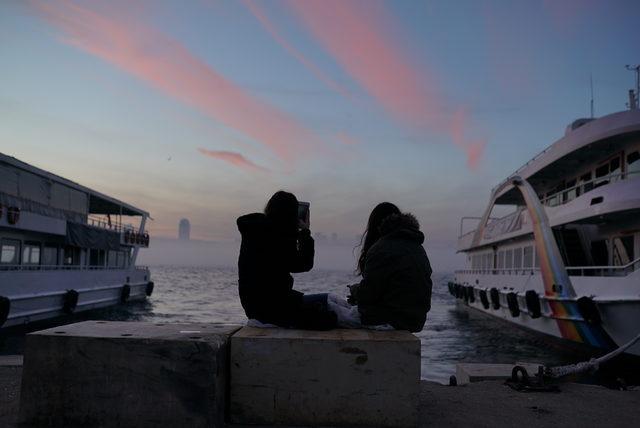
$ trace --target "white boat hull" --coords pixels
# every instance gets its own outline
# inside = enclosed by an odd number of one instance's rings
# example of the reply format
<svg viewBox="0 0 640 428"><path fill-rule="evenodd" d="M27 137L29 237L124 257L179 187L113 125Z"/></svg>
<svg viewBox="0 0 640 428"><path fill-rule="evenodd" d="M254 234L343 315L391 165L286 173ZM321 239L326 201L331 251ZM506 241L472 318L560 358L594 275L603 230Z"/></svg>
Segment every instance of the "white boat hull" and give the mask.
<svg viewBox="0 0 640 428"><path fill-rule="evenodd" d="M640 333L640 272L622 277L570 277L578 296L589 296L595 302L599 316L598 322L587 322L577 307L577 299L562 301L568 309L564 316L558 316L557 311L552 311L550 305L556 304L554 298L545 298L540 273L529 272L525 274L509 274L471 273L465 270L465 273L456 273L454 283L466 291L458 294L458 300L462 304L530 330L549 335L565 340L607 350L621 346L630 341ZM528 290L534 290L539 297L541 312L539 317L533 317L528 308L525 295ZM498 290L500 306L496 308L489 297L489 306L481 298L481 290L490 295L491 289ZM514 315L508 304L507 294L516 293L519 314ZM640 356L640 342L628 349L627 353ZM596 289L608 291L606 296L596 293ZM474 297L468 296L470 291Z"/></svg>
<svg viewBox="0 0 640 428"><path fill-rule="evenodd" d="M124 302L145 299L153 288L148 269L137 268L129 269L21 270L0 272L0 296L9 299L10 308L5 321L0 326L2 328L26 324L32 322L56 317L67 314L120 304ZM71 306L66 297L70 289L78 293Z"/></svg>

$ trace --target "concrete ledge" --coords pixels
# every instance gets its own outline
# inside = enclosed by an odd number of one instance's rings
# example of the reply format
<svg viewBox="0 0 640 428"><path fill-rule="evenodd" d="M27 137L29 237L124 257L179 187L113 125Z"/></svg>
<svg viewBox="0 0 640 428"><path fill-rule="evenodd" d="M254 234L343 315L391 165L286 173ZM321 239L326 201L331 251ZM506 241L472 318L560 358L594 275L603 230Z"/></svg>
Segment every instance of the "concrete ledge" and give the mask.
<svg viewBox="0 0 640 428"><path fill-rule="evenodd" d="M364 330L335 330L324 332L278 329L261 329L244 327L231 338L230 418L232 423L275 425L324 426L417 427L420 384L420 340L411 333L398 331L384 332Z"/></svg>
<svg viewBox="0 0 640 428"><path fill-rule="evenodd" d="M210 324L182 324L88 321L29 334L26 338L20 409L20 421L28 426L170 427L223 427L228 379L228 338L240 327Z"/></svg>

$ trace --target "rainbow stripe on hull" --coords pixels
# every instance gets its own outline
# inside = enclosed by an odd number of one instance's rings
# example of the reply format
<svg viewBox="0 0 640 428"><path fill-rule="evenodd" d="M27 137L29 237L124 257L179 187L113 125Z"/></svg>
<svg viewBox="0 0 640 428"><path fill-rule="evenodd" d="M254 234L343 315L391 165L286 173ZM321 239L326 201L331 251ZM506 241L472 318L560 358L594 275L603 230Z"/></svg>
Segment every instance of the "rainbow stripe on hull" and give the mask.
<svg viewBox="0 0 640 428"><path fill-rule="evenodd" d="M534 190L524 179L518 177L511 182L519 189L525 201L532 223L536 250L539 255L541 273L546 297L554 319L563 338L601 348L612 348L616 344L600 325L591 324L584 320L577 306L576 295L559 250L545 211Z"/></svg>

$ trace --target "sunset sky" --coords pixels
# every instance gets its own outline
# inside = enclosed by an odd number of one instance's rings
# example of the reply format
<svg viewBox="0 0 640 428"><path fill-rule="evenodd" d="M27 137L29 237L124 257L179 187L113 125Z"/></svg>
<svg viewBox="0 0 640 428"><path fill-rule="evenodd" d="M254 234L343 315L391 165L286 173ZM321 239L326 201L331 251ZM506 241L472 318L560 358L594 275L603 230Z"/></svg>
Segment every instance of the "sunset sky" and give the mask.
<svg viewBox="0 0 640 428"><path fill-rule="evenodd" d="M426 246L437 266L452 268L460 216L481 215L494 185L562 135L568 122L589 115L590 75L593 79L596 116L623 110L635 77L623 66L640 62L640 2L632 0L479 1L343 0L40 1L0 0L0 151L148 210L154 219L150 224L152 236L175 236L179 218L190 218L195 239L234 241L238 236L234 220L241 214L261 210L272 192L286 188L311 204L312 230L354 241L374 204L387 199L417 216L427 237Z"/></svg>

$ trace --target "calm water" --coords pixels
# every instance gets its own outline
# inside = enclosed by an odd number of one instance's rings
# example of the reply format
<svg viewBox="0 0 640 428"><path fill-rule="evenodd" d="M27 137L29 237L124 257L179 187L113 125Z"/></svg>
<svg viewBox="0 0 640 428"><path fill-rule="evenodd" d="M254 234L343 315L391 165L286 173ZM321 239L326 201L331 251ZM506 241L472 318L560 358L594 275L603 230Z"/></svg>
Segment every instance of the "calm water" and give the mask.
<svg viewBox="0 0 640 428"><path fill-rule="evenodd" d="M513 363L519 361L540 362L546 364L560 364L577 362L586 359L589 355L568 350L555 342L456 304L456 300L448 294L446 284L451 276L434 274L434 289L432 305L424 331L418 334L422 342L422 378L447 383L450 375L455 374L455 364L459 362L488 363ZM244 323L246 320L237 295L237 274L234 268L222 268L153 267L152 278L155 283L154 293L148 302L131 304L123 307L105 309L56 320L58 324L78 321L84 319L133 320L152 321ZM358 281L352 273L340 271L315 271L295 276L295 288L304 292L332 292L345 296L346 285ZM0 353L8 354L21 352L24 332L0 336Z"/></svg>

